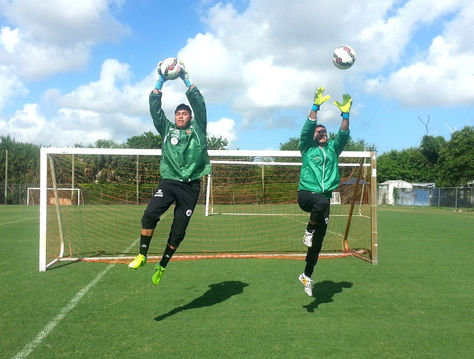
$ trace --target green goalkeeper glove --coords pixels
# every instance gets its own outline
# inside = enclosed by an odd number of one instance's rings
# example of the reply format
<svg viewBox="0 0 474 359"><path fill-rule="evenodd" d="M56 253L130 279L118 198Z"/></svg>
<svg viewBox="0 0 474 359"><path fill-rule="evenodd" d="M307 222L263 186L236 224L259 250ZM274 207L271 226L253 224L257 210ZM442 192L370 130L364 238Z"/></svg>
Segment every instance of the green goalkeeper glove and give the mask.
<svg viewBox="0 0 474 359"><path fill-rule="evenodd" d="M348 94L343 94L343 99L342 103L341 103L337 101L333 101L337 108L338 107L341 112L341 117L342 115L343 119L349 119L349 115L352 103L352 99L350 95Z"/></svg>
<svg viewBox="0 0 474 359"><path fill-rule="evenodd" d="M317 111L320 109L320 105L322 104L329 99L330 99L330 95L323 96L324 88L325 87L320 87L315 91L314 102L312 108L313 111Z"/></svg>

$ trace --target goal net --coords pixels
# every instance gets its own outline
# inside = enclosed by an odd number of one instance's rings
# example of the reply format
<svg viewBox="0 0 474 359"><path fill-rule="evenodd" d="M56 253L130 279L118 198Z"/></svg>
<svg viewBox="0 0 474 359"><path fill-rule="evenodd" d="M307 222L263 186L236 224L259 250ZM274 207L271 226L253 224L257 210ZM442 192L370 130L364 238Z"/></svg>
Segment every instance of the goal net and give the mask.
<svg viewBox="0 0 474 359"><path fill-rule="evenodd" d="M41 148L40 219L40 272L56 263L64 260L115 261L125 262L137 255L142 214L160 179L159 167L161 150L78 148ZM173 259L228 257L251 257L304 259L306 250L301 240L310 215L301 210L296 202L301 161L299 151L256 151L222 150L209 152L213 172L201 179L201 191L199 201L187 230L186 237ZM375 264L377 260L377 248L375 152L342 152L339 160L341 179L340 185L333 193L329 226L320 257L354 256ZM149 259L159 258L167 240L173 218L173 207L161 217L149 249ZM81 202L63 201L60 194L63 188L72 188Z"/></svg>

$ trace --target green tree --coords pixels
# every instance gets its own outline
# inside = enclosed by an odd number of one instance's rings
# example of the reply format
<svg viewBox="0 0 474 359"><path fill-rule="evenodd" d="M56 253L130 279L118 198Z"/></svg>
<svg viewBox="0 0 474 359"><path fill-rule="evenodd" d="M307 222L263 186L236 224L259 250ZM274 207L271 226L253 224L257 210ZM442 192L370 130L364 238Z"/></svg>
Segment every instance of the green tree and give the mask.
<svg viewBox="0 0 474 359"><path fill-rule="evenodd" d="M160 135L155 135L150 131L144 133L138 136L134 136L128 139L127 138L126 147L130 148L145 149L158 149L162 148L162 139Z"/></svg>
<svg viewBox="0 0 474 359"><path fill-rule="evenodd" d="M26 184L39 183L39 164L40 150L39 146L31 144L17 142L9 136L0 136L0 162L2 165L2 171L0 171L0 180L5 182L5 173L4 169L6 164L6 151L8 151L8 183L22 183Z"/></svg>
<svg viewBox="0 0 474 359"><path fill-rule="evenodd" d="M209 150L225 150L228 145L228 140L220 136L219 137L211 136L212 137L207 137L207 146Z"/></svg>
<svg viewBox="0 0 474 359"><path fill-rule="evenodd" d="M402 180L410 182L434 182L435 180L430 169L430 164L418 148L411 148L400 151L393 150L387 153L380 155L377 160L377 177L379 184L388 180Z"/></svg>
<svg viewBox="0 0 474 359"><path fill-rule="evenodd" d="M439 177L437 185L442 186L458 186L467 184L467 182L474 180L474 126L466 126L461 130L453 133L450 140L439 152L438 169Z"/></svg>
<svg viewBox="0 0 474 359"><path fill-rule="evenodd" d="M99 148L123 148L123 146L122 144L118 144L111 140L100 139L95 142L94 147Z"/></svg>
<svg viewBox="0 0 474 359"><path fill-rule="evenodd" d="M354 141L350 137L349 141L344 150L349 151L375 151L376 149L375 145L371 145L367 144L364 140L360 139ZM280 144L280 150L299 150L298 146L299 142L299 138L292 137L287 142ZM333 140L337 134L334 133L329 133L329 139Z"/></svg>
<svg viewBox="0 0 474 359"><path fill-rule="evenodd" d="M280 144L280 150L285 151L292 151L299 150L298 146L299 142L299 138L291 137L287 142L283 143Z"/></svg>
<svg viewBox="0 0 474 359"><path fill-rule="evenodd" d="M441 136L433 137L435 136L424 135L420 145L420 151L425 157L432 166L437 164L441 148L446 147L446 140Z"/></svg>

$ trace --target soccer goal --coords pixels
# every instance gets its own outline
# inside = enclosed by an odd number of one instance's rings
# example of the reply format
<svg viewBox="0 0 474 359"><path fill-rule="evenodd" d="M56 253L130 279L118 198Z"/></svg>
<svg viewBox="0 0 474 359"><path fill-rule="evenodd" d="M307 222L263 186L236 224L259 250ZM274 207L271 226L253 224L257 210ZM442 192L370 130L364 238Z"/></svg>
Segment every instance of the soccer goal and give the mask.
<svg viewBox="0 0 474 359"><path fill-rule="evenodd" d="M135 256L138 250L141 216L160 179L159 166L162 150L79 148L41 148L40 219L40 243L39 268L41 272L61 261L109 261L126 262ZM201 194L185 238L173 260L186 259L239 257L304 259L306 248L301 242L309 214L301 210L296 202L301 160L299 151L258 151L222 150L209 152L213 172L201 180ZM340 156L341 183L333 193L329 227L320 257L335 257L354 256L375 264L377 260L376 175L376 157L374 152L355 152L345 151ZM149 252L149 259L159 259L168 237L173 215L172 207L159 221ZM80 199L80 205L71 205L72 202L62 201L60 193L63 188L75 189L75 196Z"/></svg>
<svg viewBox="0 0 474 359"><path fill-rule="evenodd" d="M55 204L57 200L61 205L81 205L81 192L80 188L47 188L47 204ZM27 187L27 206L40 205L40 187Z"/></svg>

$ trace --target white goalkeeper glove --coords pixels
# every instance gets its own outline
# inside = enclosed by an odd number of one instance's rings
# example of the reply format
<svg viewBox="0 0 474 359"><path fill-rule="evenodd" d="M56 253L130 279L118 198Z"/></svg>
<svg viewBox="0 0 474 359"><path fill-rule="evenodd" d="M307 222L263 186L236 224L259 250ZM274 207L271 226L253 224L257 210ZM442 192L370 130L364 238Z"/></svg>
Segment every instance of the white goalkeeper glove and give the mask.
<svg viewBox="0 0 474 359"><path fill-rule="evenodd" d="M163 83L168 80L163 76L160 66L161 68L162 61L160 61L157 66L156 71L156 78L155 89L156 89L161 91L163 84Z"/></svg>
<svg viewBox="0 0 474 359"><path fill-rule="evenodd" d="M186 69L184 64L181 60L179 61L181 68L180 75L179 75L180 77L183 81L187 88L191 87L192 85L192 83L189 78L189 74Z"/></svg>

